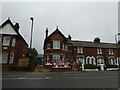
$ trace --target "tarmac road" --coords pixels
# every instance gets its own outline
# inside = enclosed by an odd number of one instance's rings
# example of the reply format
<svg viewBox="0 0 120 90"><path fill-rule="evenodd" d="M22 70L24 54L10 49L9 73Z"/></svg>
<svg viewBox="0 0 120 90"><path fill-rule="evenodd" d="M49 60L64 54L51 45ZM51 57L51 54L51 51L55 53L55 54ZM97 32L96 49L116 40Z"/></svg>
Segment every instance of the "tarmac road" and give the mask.
<svg viewBox="0 0 120 90"><path fill-rule="evenodd" d="M97 72L51 72L47 73L39 72L22 72L20 75L20 71L17 75L17 71L15 74L13 73L9 75L2 74L5 75L2 78L2 84L3 88L118 88L118 71L99 71Z"/></svg>

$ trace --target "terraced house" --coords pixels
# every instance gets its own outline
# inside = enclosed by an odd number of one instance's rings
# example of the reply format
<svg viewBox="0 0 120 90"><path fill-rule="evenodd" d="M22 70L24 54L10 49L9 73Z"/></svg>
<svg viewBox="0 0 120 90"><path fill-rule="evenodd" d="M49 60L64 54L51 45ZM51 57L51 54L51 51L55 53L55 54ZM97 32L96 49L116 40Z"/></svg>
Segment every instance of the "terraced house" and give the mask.
<svg viewBox="0 0 120 90"><path fill-rule="evenodd" d="M2 63L3 67L14 67L18 66L18 62L20 58L21 59L26 58L26 54L28 46L28 45L24 39L19 32L19 23L16 23L14 26L13 24L9 18L0 26L0 40L1 50L2 54L1 52L2 57L0 61Z"/></svg>
<svg viewBox="0 0 120 90"><path fill-rule="evenodd" d="M61 61L65 61L68 66L75 63L78 65L80 65L84 64L84 65L88 64L97 65L97 66L101 65L101 64L105 66L110 65L114 65L119 66L120 56L120 43L106 43L100 42L100 39L98 37L94 38L93 42L83 41L72 40L71 36L69 34L68 37L66 37L62 34L58 28L58 26L55 31L49 35L48 34L48 29L46 29L46 37L44 43L44 55L45 65L50 66L52 67L56 65L56 61L57 62L62 64L63 62Z"/></svg>

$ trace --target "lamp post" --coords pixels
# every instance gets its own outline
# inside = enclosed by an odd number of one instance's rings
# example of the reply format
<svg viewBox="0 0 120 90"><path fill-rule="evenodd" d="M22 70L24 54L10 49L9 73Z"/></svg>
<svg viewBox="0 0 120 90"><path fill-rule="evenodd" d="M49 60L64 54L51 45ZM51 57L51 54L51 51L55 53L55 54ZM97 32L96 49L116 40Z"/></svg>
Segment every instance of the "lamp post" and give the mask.
<svg viewBox="0 0 120 90"><path fill-rule="evenodd" d="M31 50L32 44L32 40L33 28L33 22L34 18L32 17L29 19L32 20L31 30L31 34L30 45L30 52Z"/></svg>

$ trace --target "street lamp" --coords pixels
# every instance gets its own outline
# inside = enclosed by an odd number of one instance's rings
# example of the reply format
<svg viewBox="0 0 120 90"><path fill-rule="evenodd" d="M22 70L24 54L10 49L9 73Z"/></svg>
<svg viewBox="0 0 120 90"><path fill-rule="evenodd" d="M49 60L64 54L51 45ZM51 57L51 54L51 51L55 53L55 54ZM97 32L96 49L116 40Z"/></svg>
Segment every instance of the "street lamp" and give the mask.
<svg viewBox="0 0 120 90"><path fill-rule="evenodd" d="M29 19L32 20L31 30L31 34L30 45L30 52L31 50L32 43L32 39L33 29L33 22L34 18L32 17Z"/></svg>
<svg viewBox="0 0 120 90"><path fill-rule="evenodd" d="M120 35L120 33L119 33L115 35L115 41L117 45L117 35Z"/></svg>

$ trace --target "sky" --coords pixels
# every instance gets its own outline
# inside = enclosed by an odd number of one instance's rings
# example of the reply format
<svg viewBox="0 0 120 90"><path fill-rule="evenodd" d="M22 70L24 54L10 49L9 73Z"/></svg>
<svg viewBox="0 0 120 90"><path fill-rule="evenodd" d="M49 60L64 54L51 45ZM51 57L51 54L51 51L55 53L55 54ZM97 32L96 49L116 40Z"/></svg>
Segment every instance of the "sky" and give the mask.
<svg viewBox="0 0 120 90"><path fill-rule="evenodd" d="M34 19L33 34L33 40L32 47L37 49L35 50L37 50L39 54L43 53L43 44L45 37L45 29L48 28L48 35L50 35L56 28L57 25L59 29L67 38L70 33L72 40L91 41L93 41L95 37L99 37L101 40L101 42L114 43L115 43L115 36L118 32L118 2L97 2L93 1L95 2L2 2L2 18L0 18L0 24L1 24L10 17L11 21L14 23L18 22L20 25L20 32L23 37L24 37L28 44L30 43L30 39L31 21L30 19L31 15ZM1 8L1 3L0 2L0 6Z"/></svg>

